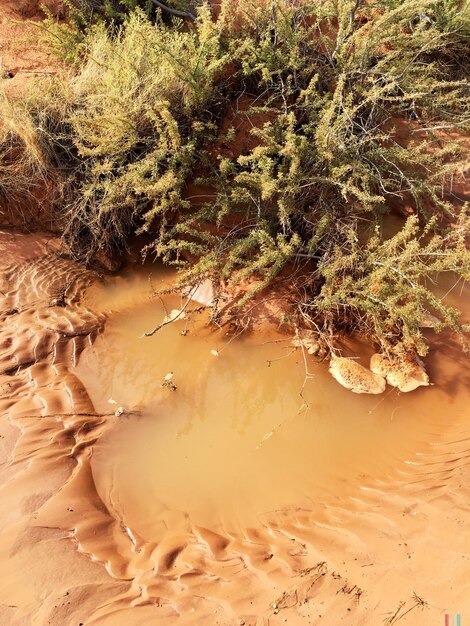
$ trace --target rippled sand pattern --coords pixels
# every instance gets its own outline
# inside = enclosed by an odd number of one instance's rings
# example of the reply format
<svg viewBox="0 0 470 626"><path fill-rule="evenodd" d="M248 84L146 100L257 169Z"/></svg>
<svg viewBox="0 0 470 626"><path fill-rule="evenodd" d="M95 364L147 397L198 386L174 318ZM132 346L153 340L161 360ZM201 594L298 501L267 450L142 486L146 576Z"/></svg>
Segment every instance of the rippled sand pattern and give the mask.
<svg viewBox="0 0 470 626"><path fill-rule="evenodd" d="M367 465L367 475L346 479L347 487L335 487L337 496L311 506L287 507L244 527L210 526L198 523L183 511L165 511L162 532L137 532L129 520L130 505L119 482L132 455L118 456L123 447L112 448L114 434L135 424L136 430L146 423L145 409L136 406L117 418L116 405L92 402L75 369L80 354L96 353L120 309L133 316L132 302L145 303L153 289L152 282L138 281L135 298L80 300L81 294L97 277L46 249L37 248L3 271L0 288L0 453L0 624L71 625L87 624L126 625L157 624L237 625L324 624L409 624L427 626L444 623L444 613L462 613L463 625L470 616L470 600L467 592L470 579L470 496L469 489L470 427L467 363L454 343L444 336L432 345L430 375L436 386L404 397L390 390L383 400L375 398L376 419L409 421L413 436L387 461L389 470ZM141 528L151 527L156 507L145 487L135 484L134 503ZM356 399L340 388L331 400L345 421L357 411ZM115 373L98 371L89 393L102 389L103 403L108 393L107 382ZM114 451L108 462L110 476L103 476L106 454ZM123 356L131 379L135 372ZM188 493L193 488L186 476ZM121 287L131 287L121 278Z"/></svg>

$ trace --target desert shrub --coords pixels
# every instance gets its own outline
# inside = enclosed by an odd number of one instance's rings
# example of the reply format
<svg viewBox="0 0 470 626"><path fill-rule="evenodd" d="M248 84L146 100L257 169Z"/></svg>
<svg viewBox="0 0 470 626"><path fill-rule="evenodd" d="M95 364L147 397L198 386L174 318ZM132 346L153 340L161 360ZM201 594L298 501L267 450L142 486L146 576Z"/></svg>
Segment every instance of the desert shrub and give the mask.
<svg viewBox="0 0 470 626"><path fill-rule="evenodd" d="M238 0L236 6L224 0L214 18L207 3L172 3L173 7L197 12L197 19L185 21L156 11L147 14L132 1L107 3L112 23L77 24L80 40L54 38L54 45L71 52L72 70L51 86L52 91L22 109L36 127L50 127L40 148L62 181L64 236L75 256L88 260L98 250L120 250L135 231L152 237L144 252L179 266L181 287L209 276L214 282L237 285L246 291L238 301L239 310L287 271L299 285L298 322L313 327L329 343L338 329L365 332L385 350L425 353L420 321L427 310L439 318L438 329L446 327L461 332L457 314L439 303L428 288L427 278L446 270L468 279L468 256L463 245L469 219L448 199L453 179L466 169L466 156L461 137L469 128L468 47L470 24L468 5L456 0L381 0L372 4L355 0L296 1L288 0ZM253 125L249 145L237 152L235 127L221 132L227 112L243 97L251 103L243 118ZM395 206L404 206L414 215L396 236L389 239L370 233ZM185 192L186 184L195 180L214 189L211 201L193 205Z"/></svg>
<svg viewBox="0 0 470 626"><path fill-rule="evenodd" d="M150 0L64 0L65 19L59 19L59 16L46 6L42 7L46 17L42 24L37 22L30 23L44 33L43 41L49 52L57 56L69 65L74 65L80 62L86 55L85 42L93 38L93 27L99 25L111 27L111 32L120 26L136 11L150 19L159 15L160 19L164 16L171 19L173 15L191 15L192 5L184 0L157 2Z"/></svg>
<svg viewBox="0 0 470 626"><path fill-rule="evenodd" d="M45 151L57 153L63 135L71 142L70 151L58 153L58 169L62 171L65 203L61 212L65 237L75 255L86 260L99 249L109 252L120 248L137 227L146 232L159 216L165 221L187 206L181 195L181 189L194 163L196 149L210 120L197 122L198 114L205 109L213 96L214 81L224 61L219 42L219 33L206 10L201 10L198 34L183 30L181 21L169 27L161 22L151 23L141 11L135 11L119 29L100 23L91 28L81 46L82 60L78 69L53 81L48 90L42 87L43 95L37 94L21 109L28 109L32 125L39 129L40 115L53 118L57 103L61 103L62 118L59 135L52 131L47 134L48 145Z"/></svg>
<svg viewBox="0 0 470 626"><path fill-rule="evenodd" d="M444 137L442 132L468 130L468 79L450 75L447 60L451 49L454 55L467 37L469 19L458 3L429 1L421 3L407 2L392 5L388 3L326 2L312 6L308 3L272 2L269 6L243 2L228 46L253 100L252 115L263 111L269 120L251 131L258 141L248 154L219 158L213 182L219 190L216 201L207 206L205 218L222 225L228 215L238 215L238 228L223 234L197 266L189 268L190 281L199 272L241 283L249 275L256 274L260 279L239 302L240 306L271 282L288 264L293 270L308 259L319 265L306 279L305 306L317 313L330 336L340 326L366 331L385 348L394 343L424 352L418 321L425 297L432 301L432 294L424 285L411 292L409 286L424 279L427 247L417 232L418 221L409 222L395 240L359 243L358 232L364 222L378 222L398 202L411 206L428 230L443 225L433 215L454 220L455 209L443 190L450 186L453 174L466 168L466 153L460 139ZM378 257L391 247L406 244L410 253L400 256L412 275L423 273L409 282L395 271L389 272L389 281L396 289L387 306L396 312L394 320L384 315L385 308L372 310L371 290L380 272ZM438 271L468 272L468 258L462 245L448 253L449 239L433 239L433 245L441 245ZM344 289L344 301L326 295L329 288L335 293L337 281L357 282L356 270L364 272L357 288L365 294L358 306L358 294ZM197 240L199 214L186 216L186 230ZM443 324L457 329L456 317L442 309ZM459 228L468 231L468 220L464 217ZM404 123L408 134L399 136ZM395 307L394 298L406 304ZM416 310L409 312L414 297Z"/></svg>
<svg viewBox="0 0 470 626"><path fill-rule="evenodd" d="M468 234L468 217L464 209L459 216L454 227L446 235L432 234L433 219L422 229L416 216L409 217L400 232L388 238L383 238L378 231L363 245L353 229L347 229L343 245L334 248L328 256L319 262L317 271L321 278L322 286L315 300L301 305L301 314L307 320L321 318L325 330L342 328L374 337L383 351L394 353L400 357L417 354L424 357L427 352L427 345L421 329L430 318L435 329L451 328L460 338L464 349L468 347L463 333L470 328L459 323L460 313L437 298L429 286L441 272L454 272L457 281L470 279L470 253L466 247L466 238Z"/></svg>
<svg viewBox="0 0 470 626"><path fill-rule="evenodd" d="M61 199L64 188L64 177L69 172L73 175L74 168L71 162L71 156L74 151L70 130L64 122L67 105L61 99L61 94L51 87L38 96L32 96L13 105L3 93L0 97L0 209L13 204L18 206L23 203L36 202L39 193L47 187L50 200ZM44 93L50 93L51 99L46 105L43 99Z"/></svg>
<svg viewBox="0 0 470 626"><path fill-rule="evenodd" d="M322 3L320 7L305 3L271 2L268 7L252 2L242 2L228 46L254 102L252 113L265 111L270 120L252 130L259 142L250 152L233 158L220 158L215 182L220 193L208 214L220 223L228 213L242 214L262 229L267 224L272 234L298 234L310 253L314 253L318 222L354 219L361 213L369 213L372 218L388 210L389 201L396 198L413 203L425 218L431 211L452 212L452 207L442 194L443 183L465 158L459 142L444 141L438 131L445 127L463 127L468 121L468 85L466 81L448 79L439 63L423 65L423 56L449 46L445 28L436 26L442 3L428 1L420 7L430 19L420 19L413 1L388 9L383 3L381 16L375 3L372 8L351 2ZM404 141L398 138L399 127L404 119L412 130Z"/></svg>

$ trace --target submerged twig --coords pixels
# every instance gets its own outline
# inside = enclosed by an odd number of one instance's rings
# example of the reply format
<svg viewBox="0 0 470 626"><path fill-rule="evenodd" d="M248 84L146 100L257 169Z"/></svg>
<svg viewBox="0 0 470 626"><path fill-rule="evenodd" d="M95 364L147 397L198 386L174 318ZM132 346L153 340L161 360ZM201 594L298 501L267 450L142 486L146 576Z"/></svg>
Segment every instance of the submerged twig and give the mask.
<svg viewBox="0 0 470 626"><path fill-rule="evenodd" d="M152 336L162 328L167 325L172 323L181 317L185 312L191 301L193 301L191 294L190 296L184 305L179 311L178 314L171 318L165 320L158 325L150 331L143 334L142 337L148 337ZM207 307L203 306L199 306L201 307L196 308L191 311L193 313L197 313L202 311Z"/></svg>

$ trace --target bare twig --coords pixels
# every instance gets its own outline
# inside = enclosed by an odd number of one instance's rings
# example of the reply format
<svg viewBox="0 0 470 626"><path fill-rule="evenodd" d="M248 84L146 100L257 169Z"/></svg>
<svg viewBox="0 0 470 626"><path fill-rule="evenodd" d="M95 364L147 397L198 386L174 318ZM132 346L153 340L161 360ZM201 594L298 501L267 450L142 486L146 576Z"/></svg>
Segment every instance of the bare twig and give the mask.
<svg viewBox="0 0 470 626"><path fill-rule="evenodd" d="M183 307L179 310L178 314L171 318L165 320L154 328L154 329L143 334L142 337L148 337L152 336L162 328L167 325L172 323L181 317L184 313L189 305L193 301L192 296L195 290L193 290L190 295ZM206 308L205 306L200 306L191 312L200 312Z"/></svg>
<svg viewBox="0 0 470 626"><path fill-rule="evenodd" d="M191 19L192 21L196 21L196 17L193 13L179 10L169 7L159 0L152 0L153 4L161 9L166 12L177 17Z"/></svg>

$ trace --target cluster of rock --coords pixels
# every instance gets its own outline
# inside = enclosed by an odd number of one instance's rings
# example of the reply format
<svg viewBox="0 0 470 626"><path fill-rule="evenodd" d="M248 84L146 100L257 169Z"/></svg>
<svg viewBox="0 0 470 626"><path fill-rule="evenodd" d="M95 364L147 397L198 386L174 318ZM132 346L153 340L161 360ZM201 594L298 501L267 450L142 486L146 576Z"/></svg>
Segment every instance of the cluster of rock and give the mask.
<svg viewBox="0 0 470 626"><path fill-rule="evenodd" d="M387 384L397 388L402 392L410 392L421 386L426 386L430 384L428 376L421 361L417 358L412 361L397 360L382 354L375 354L371 357L370 368L366 368L355 360L350 358L331 356L329 371L338 383L355 393L379 394L384 392Z"/></svg>

